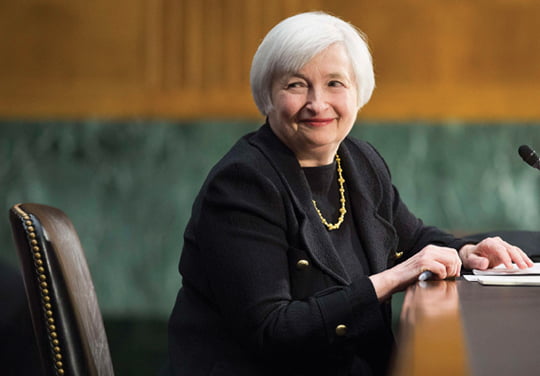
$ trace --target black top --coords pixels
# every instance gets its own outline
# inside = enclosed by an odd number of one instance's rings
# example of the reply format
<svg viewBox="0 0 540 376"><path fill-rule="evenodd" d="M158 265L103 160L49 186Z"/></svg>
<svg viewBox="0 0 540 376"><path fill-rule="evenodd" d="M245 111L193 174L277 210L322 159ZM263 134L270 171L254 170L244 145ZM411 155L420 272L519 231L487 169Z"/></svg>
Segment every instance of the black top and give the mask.
<svg viewBox="0 0 540 376"><path fill-rule="evenodd" d="M363 275L369 275L369 266L360 242L360 238L355 223L353 213L350 207L350 198L349 191L345 183L346 212L344 220L339 229L329 231L330 238L337 252L340 256L347 273L352 281ZM329 165L314 167L306 167L302 168L310 186L314 200L316 201L317 205L323 216L328 222L333 224L337 222L340 215L339 209L341 209L336 162ZM325 225L321 222L321 228L328 231Z"/></svg>

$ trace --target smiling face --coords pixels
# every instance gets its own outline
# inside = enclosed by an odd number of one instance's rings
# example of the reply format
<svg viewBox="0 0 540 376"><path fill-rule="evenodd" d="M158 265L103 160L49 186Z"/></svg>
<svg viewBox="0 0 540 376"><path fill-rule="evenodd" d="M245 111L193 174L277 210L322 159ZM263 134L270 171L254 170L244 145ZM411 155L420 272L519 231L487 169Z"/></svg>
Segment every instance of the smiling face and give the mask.
<svg viewBox="0 0 540 376"><path fill-rule="evenodd" d="M332 163L340 143L347 136L355 122L358 110L356 85L351 64L343 45L337 43L331 45L315 56L298 71L278 78L273 82L272 91L272 109L268 114L269 124L274 132L295 154L301 166L305 167L325 165Z"/></svg>

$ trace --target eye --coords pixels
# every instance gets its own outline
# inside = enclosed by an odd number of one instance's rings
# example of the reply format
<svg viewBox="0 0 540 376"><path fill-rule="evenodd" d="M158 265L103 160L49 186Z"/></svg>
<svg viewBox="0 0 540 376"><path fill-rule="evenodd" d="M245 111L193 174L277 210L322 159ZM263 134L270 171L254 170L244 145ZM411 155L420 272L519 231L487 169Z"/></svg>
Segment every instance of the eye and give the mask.
<svg viewBox="0 0 540 376"><path fill-rule="evenodd" d="M343 87L346 85L342 82L337 80L331 80L333 81L329 81L328 86L331 87Z"/></svg>
<svg viewBox="0 0 540 376"><path fill-rule="evenodd" d="M302 88L306 87L306 86L305 82L301 81L291 81L293 82L288 82L286 86L288 88L286 89L291 89Z"/></svg>

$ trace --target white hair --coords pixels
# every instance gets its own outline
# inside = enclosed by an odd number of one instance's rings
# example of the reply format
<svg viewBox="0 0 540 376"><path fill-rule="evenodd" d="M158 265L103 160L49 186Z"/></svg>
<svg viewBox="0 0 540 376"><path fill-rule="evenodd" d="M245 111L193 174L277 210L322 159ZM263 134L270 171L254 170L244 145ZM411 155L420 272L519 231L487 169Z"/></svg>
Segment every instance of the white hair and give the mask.
<svg viewBox="0 0 540 376"><path fill-rule="evenodd" d="M284 75L297 72L316 55L334 43L340 43L344 46L351 63L356 84L358 103L358 110L369 101L375 86L372 58L364 34L348 22L323 12L307 12L290 17L280 22L269 31L259 46L253 58L250 76L251 89L254 100L260 112L266 116L272 108L272 84L274 80Z"/></svg>

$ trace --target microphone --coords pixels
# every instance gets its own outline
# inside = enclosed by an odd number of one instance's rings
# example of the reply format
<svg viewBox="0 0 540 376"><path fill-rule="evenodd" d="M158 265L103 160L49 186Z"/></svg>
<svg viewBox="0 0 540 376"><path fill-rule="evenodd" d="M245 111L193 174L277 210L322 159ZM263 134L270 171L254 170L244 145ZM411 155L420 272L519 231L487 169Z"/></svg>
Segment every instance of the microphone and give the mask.
<svg viewBox="0 0 540 376"><path fill-rule="evenodd" d="M536 152L527 145L521 145L518 150L519 154L524 161L528 164L534 168L539 169L540 169L540 159Z"/></svg>

